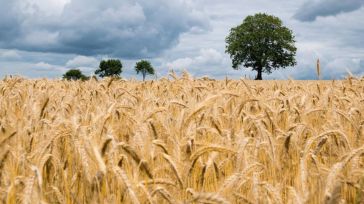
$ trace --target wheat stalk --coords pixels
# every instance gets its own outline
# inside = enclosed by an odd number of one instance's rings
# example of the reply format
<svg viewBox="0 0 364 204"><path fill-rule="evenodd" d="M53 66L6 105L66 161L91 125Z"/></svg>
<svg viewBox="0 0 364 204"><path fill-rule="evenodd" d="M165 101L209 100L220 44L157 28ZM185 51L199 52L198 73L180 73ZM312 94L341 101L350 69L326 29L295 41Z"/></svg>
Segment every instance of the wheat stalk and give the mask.
<svg viewBox="0 0 364 204"><path fill-rule="evenodd" d="M320 61L321 60L317 59L316 70L318 80L320 80L321 71L320 73L321 70L320 69Z"/></svg>

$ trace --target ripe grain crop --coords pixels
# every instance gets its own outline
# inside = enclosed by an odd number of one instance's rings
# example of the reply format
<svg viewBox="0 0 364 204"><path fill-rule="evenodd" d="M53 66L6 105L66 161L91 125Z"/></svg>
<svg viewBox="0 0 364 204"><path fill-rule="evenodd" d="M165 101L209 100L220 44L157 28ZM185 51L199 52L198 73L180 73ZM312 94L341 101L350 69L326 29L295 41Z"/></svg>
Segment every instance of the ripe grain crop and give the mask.
<svg viewBox="0 0 364 204"><path fill-rule="evenodd" d="M187 73L180 77L173 74L168 78L144 82L112 79L80 81L34 80L19 78L6 78L0 81L0 203L202 203L364 203L364 79L351 77L347 80L331 81L266 81L193 79Z"/></svg>

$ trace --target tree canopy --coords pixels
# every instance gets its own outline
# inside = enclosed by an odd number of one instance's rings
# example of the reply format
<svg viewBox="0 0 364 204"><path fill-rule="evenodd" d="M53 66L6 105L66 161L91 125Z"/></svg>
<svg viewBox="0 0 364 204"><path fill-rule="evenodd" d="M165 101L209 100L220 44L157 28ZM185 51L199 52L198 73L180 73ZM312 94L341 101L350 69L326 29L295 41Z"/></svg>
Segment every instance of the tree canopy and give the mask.
<svg viewBox="0 0 364 204"><path fill-rule="evenodd" d="M111 59L107 60L102 60L100 63L99 67L95 72L95 74L101 77L115 77L120 76L120 75L122 72L122 64L120 60L116 59Z"/></svg>
<svg viewBox="0 0 364 204"><path fill-rule="evenodd" d="M296 65L295 55L297 50L294 44L295 42L293 32L282 24L282 21L277 17L263 13L259 13L252 16L246 17L242 24L231 29L229 34L226 39L226 53L230 54L232 61L233 69L239 69L242 64L245 68L250 68L257 72L256 80L262 80L262 72L269 74L274 70Z"/></svg>
<svg viewBox="0 0 364 204"><path fill-rule="evenodd" d="M140 60L142 61L137 62L135 66L135 71L136 69L137 74L142 73L143 77L143 81L144 81L147 74L152 75L154 75L155 72L154 69L149 61L144 60Z"/></svg>
<svg viewBox="0 0 364 204"><path fill-rule="evenodd" d="M86 80L89 78L83 74L79 69L70 69L72 70L68 70L63 76L63 79L70 80Z"/></svg>

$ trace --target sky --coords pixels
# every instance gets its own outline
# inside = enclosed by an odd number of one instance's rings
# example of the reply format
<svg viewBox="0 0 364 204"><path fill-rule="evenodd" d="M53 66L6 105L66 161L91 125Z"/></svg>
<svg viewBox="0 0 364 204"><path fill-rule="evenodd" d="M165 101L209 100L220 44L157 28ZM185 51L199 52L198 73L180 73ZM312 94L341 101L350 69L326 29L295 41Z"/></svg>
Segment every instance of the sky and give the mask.
<svg viewBox="0 0 364 204"><path fill-rule="evenodd" d="M297 47L296 66L278 70L269 75L263 74L264 79L316 79L316 60L320 59L323 79L342 79L350 73L359 76L364 76L364 0L257 0L251 1L243 0L82 0L0 0L0 78L9 75L18 75L30 78L60 78L68 69L79 69L88 75L92 75L102 59L119 58L123 64L123 78L139 78L134 69L135 63L142 59L149 60L155 68L157 75L148 79L160 78L167 75L171 69L180 72L185 70L195 77L205 76L219 79L228 78L238 79L242 77L254 78L256 73L244 67L238 70L233 69L229 55L225 53L225 40L231 28L238 26L247 16L262 12L279 17L294 33Z"/></svg>

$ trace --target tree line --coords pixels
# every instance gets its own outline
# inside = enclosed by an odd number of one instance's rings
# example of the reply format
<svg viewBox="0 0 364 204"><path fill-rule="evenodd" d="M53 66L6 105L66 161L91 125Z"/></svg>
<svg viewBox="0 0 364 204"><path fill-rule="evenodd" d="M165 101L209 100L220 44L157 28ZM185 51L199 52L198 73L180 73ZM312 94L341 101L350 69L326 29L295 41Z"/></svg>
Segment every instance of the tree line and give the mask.
<svg viewBox="0 0 364 204"><path fill-rule="evenodd" d="M262 73L271 74L273 70L296 65L295 57L297 49L294 44L295 42L293 32L283 25L282 21L277 17L263 13L256 13L258 14L247 16L240 25L231 29L229 34L226 38L226 51L232 60L232 65L233 69L239 69L243 66L257 72L255 80L263 80ZM99 69L94 72L101 77L110 76L119 76L122 70L122 63L118 60L108 60L100 63ZM147 74L154 74L154 69L148 61L142 60L136 64L135 69L137 74L141 73L144 81ZM68 79L87 79L79 70L71 70L63 76Z"/></svg>
<svg viewBox="0 0 364 204"><path fill-rule="evenodd" d="M122 72L122 70L123 66L121 61L117 59L110 59L106 60L102 60L99 65L99 67L94 73L98 76L102 78L105 77L119 77ZM137 62L135 66L135 70L137 74L141 73L144 81L147 75L154 75L155 71L153 67L149 61L145 60L140 60L142 61ZM77 69L70 69L63 75L63 79L70 80L88 80L90 77L83 74L81 70Z"/></svg>

